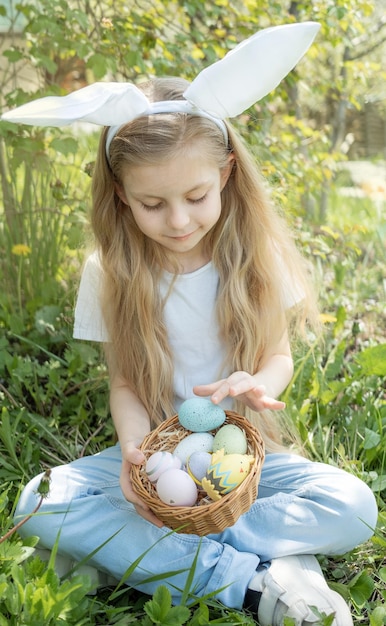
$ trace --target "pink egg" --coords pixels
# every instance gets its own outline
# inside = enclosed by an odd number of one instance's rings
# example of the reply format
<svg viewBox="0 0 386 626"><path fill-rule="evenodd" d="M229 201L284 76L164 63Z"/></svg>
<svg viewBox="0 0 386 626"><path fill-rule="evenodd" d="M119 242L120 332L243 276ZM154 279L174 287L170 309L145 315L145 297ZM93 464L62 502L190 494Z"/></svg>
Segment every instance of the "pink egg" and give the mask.
<svg viewBox="0 0 386 626"><path fill-rule="evenodd" d="M184 471L180 469L171 469L161 474L161 475L157 483L157 492L160 499L166 504L173 506L193 506L196 502L198 495L197 488L192 478Z"/></svg>
<svg viewBox="0 0 386 626"><path fill-rule="evenodd" d="M158 451L149 457L148 461L147 459L145 470L147 475L150 482L154 483L158 480L162 473L170 469L180 469L182 464L180 459L169 452L165 451Z"/></svg>

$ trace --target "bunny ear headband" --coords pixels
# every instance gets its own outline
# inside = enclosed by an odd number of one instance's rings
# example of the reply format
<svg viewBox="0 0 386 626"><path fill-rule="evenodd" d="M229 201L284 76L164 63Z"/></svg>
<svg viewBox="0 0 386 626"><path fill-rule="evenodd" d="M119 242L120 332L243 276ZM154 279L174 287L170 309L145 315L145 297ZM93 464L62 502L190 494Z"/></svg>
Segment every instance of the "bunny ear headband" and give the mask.
<svg viewBox="0 0 386 626"><path fill-rule="evenodd" d="M40 98L1 115L1 119L9 122L45 126L66 126L78 120L110 127L106 141L107 159L111 142L121 126L139 117L160 113L182 112L209 118L221 129L227 143L227 129L222 119L237 116L272 91L293 68L309 48L321 25L314 22L304 22L263 29L239 44L223 58L200 72L183 94L185 100L164 101L151 103L139 88L130 83L102 82L89 85L65 96Z"/></svg>

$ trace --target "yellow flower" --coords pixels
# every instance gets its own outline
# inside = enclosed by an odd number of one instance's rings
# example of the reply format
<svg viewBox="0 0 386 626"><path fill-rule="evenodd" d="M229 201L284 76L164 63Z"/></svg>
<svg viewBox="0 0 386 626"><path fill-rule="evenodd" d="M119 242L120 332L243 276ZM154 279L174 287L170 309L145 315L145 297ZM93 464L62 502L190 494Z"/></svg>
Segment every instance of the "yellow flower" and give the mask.
<svg viewBox="0 0 386 626"><path fill-rule="evenodd" d="M12 254L14 254L17 256L27 256L31 253L31 249L28 245L24 244L17 244L12 247Z"/></svg>
<svg viewBox="0 0 386 626"><path fill-rule="evenodd" d="M336 315L335 317L334 315L327 313L320 313L319 318L322 324L333 323L337 321Z"/></svg>
<svg viewBox="0 0 386 626"><path fill-rule="evenodd" d="M114 27L112 20L109 18L103 17L101 20L101 22L102 26L109 29L113 29Z"/></svg>

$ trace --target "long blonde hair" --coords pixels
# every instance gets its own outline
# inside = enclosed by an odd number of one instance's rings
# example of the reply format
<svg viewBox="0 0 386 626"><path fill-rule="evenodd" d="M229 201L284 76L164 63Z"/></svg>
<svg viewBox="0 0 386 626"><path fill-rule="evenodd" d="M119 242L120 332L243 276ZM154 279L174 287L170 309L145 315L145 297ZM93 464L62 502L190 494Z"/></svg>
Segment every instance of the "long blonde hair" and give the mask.
<svg viewBox="0 0 386 626"><path fill-rule="evenodd" d="M173 361L162 313L163 305L158 287L159 279L166 262L173 263L173 259L165 249L145 236L136 225L129 207L120 200L115 190L115 184L121 184L124 171L129 167L164 162L179 155L182 149L193 142L199 142L205 159L218 165L220 170L226 167L231 152L234 156L233 170L221 194L222 210L218 221L204 239L219 274L219 286L216 306L220 332L228 353L228 359L233 371L242 370L255 373L268 350L280 337L285 306L283 302L283 272L303 297L301 307L293 307L286 311L289 327L294 331L301 329L307 321L316 319L315 301L310 291L307 271L287 226L271 203L252 157L235 130L227 123L229 142L226 146L222 131L211 121L202 117L180 113L141 117L122 127L111 143L109 164L105 152L106 128L101 138L92 186L93 203L91 220L102 264L104 278L101 293L103 310L111 341L117 369L145 406L154 426L173 413ZM268 413L253 413L238 404L235 409L249 416L260 429L269 449L273 450L282 444L282 431L275 416ZM181 99L187 83L180 79L153 79L142 88L151 101Z"/></svg>

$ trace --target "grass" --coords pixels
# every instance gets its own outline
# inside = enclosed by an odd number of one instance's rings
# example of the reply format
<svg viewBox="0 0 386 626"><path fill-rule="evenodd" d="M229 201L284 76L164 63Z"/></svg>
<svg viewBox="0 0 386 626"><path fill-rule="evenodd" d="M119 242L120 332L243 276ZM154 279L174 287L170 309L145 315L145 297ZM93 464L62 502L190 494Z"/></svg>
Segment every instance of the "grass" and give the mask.
<svg viewBox="0 0 386 626"><path fill-rule="evenodd" d="M285 394L289 414L295 423L306 452L314 459L334 464L356 474L372 487L381 510L374 537L348 554L334 558L321 557L320 562L330 584L350 602L355 624L382 626L386 624L386 435L386 311L385 200L342 197L336 189L332 195L326 224L316 229L303 223L298 240L315 265L325 327L325 341L295 354L296 368L293 383ZM59 219L60 250L50 251L56 270L56 282L47 286L46 298L37 292L34 283L34 249L13 255L14 280L0 296L0 393L1 407L0 436L0 522L3 536L12 528L12 516L21 489L28 479L42 470L85 454L91 454L113 443L114 435L107 407L107 374L97 346L71 340L73 298L80 263L71 240L74 235L73 224L82 217L83 208L77 215L71 214L70 225ZM172 607L169 592L161 583L153 599L125 586L110 589L90 597L88 579L75 573L73 578L60 580L54 571L54 555L47 567L35 552L36 538L22 539L15 533L0 543L0 626L139 624L143 626L154 624L253 624L248 616L221 606L212 599L196 599L189 586L184 591L181 606ZM65 187L51 189L60 206L69 202ZM62 263L67 248L70 252L71 264ZM320 625L329 626L329 618L321 618ZM52 206L52 197L45 199L47 206Z"/></svg>

